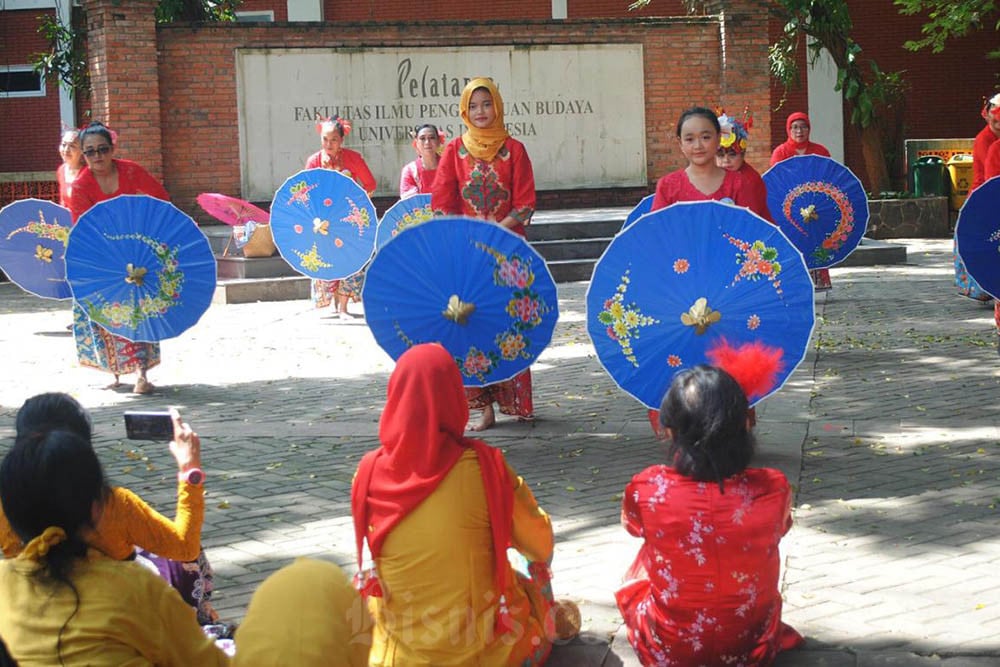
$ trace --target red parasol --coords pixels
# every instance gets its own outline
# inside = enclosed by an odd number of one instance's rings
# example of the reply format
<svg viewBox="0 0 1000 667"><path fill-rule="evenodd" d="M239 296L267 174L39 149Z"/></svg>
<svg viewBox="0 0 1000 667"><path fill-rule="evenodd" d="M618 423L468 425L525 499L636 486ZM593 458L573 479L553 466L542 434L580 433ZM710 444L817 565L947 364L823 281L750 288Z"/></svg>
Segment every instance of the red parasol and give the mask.
<svg viewBox="0 0 1000 667"><path fill-rule="evenodd" d="M203 193L197 196L197 202L208 214L230 226L242 225L251 221L261 224L267 224L270 220L269 213L247 201L237 198L217 193Z"/></svg>

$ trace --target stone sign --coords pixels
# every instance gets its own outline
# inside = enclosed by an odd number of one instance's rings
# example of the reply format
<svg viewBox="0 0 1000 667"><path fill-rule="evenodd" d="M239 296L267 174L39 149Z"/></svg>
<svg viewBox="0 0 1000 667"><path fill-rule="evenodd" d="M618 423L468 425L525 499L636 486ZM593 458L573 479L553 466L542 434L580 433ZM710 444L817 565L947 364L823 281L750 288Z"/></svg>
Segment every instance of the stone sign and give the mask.
<svg viewBox="0 0 1000 667"><path fill-rule="evenodd" d="M343 146L361 152L376 178L379 196L397 196L401 167L415 158L411 135L415 126L427 122L440 126L451 141L464 130L458 111L459 96L467 81L476 76L491 76L504 98L506 129L524 143L531 158L538 190L638 186L647 185L642 45L636 44L585 45L518 47L293 49L237 49L237 66L242 188L244 195L255 201L270 200L285 179L302 169L307 157L321 148L315 120L337 114L349 120L354 126Z"/></svg>

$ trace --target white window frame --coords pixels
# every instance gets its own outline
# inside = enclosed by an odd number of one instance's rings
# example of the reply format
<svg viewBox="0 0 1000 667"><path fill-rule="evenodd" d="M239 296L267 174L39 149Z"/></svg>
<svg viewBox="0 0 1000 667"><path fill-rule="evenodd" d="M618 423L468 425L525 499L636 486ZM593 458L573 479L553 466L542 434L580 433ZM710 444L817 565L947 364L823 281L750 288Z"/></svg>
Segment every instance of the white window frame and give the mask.
<svg viewBox="0 0 1000 667"><path fill-rule="evenodd" d="M46 82L44 77L40 74L35 73L33 65L12 65L8 66L0 66L0 73L15 72L27 72L35 74L39 80L39 89L30 91L18 91L14 92L0 91L0 99L11 98L21 98L42 97L46 97Z"/></svg>
<svg viewBox="0 0 1000 667"><path fill-rule="evenodd" d="M253 11L236 11L237 22L242 23L267 22L274 22L274 10L255 10Z"/></svg>

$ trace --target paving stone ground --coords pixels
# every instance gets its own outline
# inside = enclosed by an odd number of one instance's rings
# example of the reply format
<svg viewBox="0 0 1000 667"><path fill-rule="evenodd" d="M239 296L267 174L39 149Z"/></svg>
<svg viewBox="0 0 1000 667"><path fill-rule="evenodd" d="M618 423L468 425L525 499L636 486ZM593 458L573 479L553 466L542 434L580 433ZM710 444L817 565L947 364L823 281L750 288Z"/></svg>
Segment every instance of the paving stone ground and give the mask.
<svg viewBox="0 0 1000 667"><path fill-rule="evenodd" d="M954 295L949 241L910 240L908 265L833 269L834 291L817 296L817 324L808 356L784 388L759 408L759 464L782 468L796 487L795 525L783 543L785 620L809 638L807 648L780 656L778 667L1000 666L1000 542L996 521L1000 512L1000 374L991 311ZM216 572L216 606L228 620L240 620L256 584L296 556L320 557L351 567L353 543L349 510L349 485L359 456L377 445L377 423L392 362L375 344L362 319L341 323L303 301L212 306L194 330L163 344L163 364L149 373L159 392L147 398L104 388L110 377L76 365L66 304L41 301L2 283L0 294L0 449L9 445L14 414L25 398L42 391L68 390L93 411L97 448L113 483L131 487L166 513L172 512L174 465L164 445L125 440L121 411L177 406L202 436L208 499L203 541ZM560 285L560 320L553 344L533 368L537 422L523 425L505 418L486 436L531 483L540 504L551 513L558 541L554 563L556 592L581 602L585 633L553 652L552 665L638 665L623 635L612 593L639 545L619 527L620 494L630 476L662 458L662 445L652 438L643 407L615 387L594 356L584 325L585 283Z"/></svg>

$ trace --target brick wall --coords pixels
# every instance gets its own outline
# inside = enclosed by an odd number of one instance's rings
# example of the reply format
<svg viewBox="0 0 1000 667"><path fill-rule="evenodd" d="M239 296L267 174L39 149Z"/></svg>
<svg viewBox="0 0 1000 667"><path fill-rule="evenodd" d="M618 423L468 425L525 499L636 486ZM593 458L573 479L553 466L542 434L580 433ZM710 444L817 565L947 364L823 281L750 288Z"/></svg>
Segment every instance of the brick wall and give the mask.
<svg viewBox="0 0 1000 667"><path fill-rule="evenodd" d="M423 46L438 43L440 34L452 35L448 45L614 43L642 43L644 47L646 121L648 173L651 183L668 171L680 167L683 161L674 139L674 126L679 113L690 104L714 103L720 96L722 71L718 20L703 17L637 22L630 20L571 21L496 21L486 25L463 22L324 25L319 24L162 26L158 29L164 182L176 203L189 212L196 212L195 195L208 189L238 195L240 186L235 49L240 48L287 47L340 47ZM562 205L593 205L619 201L618 193L580 190L560 195ZM767 94L766 70L760 67L752 83L747 69L742 86L750 86L756 95ZM542 193L542 201L555 206L554 195ZM635 191L626 193L627 203L637 200Z"/></svg>
<svg viewBox="0 0 1000 667"><path fill-rule="evenodd" d="M138 161L157 179L163 176L162 161L160 86L157 60L155 12L157 0L130 0L127 4L116 0L88 0L85 4L90 52L91 104L93 119L102 121L118 133L115 155ZM189 52L191 68L204 72L198 65L197 51Z"/></svg>
<svg viewBox="0 0 1000 667"><path fill-rule="evenodd" d="M57 83L47 83L45 97L0 98L0 115L4 119L0 126L0 172L49 171L54 171L61 161L58 152L58 146L61 129L59 110L59 93ZM4 55L0 65L30 65L31 55L46 50L46 42L37 32L40 15L45 14L46 10L20 10L0 12L0 46Z"/></svg>

